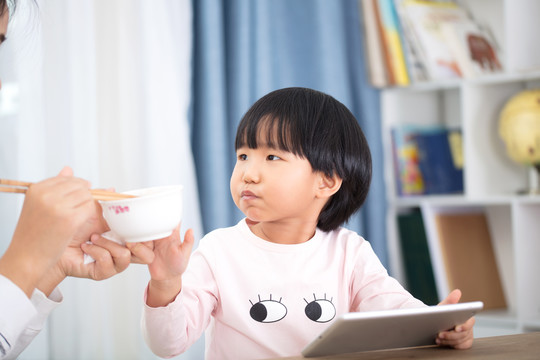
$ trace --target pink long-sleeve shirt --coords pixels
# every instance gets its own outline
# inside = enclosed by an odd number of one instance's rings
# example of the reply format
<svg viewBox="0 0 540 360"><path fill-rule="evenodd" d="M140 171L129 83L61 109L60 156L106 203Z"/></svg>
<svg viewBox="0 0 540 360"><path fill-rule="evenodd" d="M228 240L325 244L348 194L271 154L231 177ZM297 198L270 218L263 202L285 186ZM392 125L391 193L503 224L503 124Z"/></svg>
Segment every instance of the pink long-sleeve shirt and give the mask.
<svg viewBox="0 0 540 360"><path fill-rule="evenodd" d="M244 219L233 227L215 230L204 237L192 255L187 269L182 278L183 287L176 299L165 307L154 308L144 305L142 327L145 340L154 353L162 357L172 357L185 351L205 330L206 359L257 359L296 355L340 314L351 312L426 306L404 289L395 279L389 276L367 241L354 232L343 228L329 232L317 231L313 238L304 243L292 245L277 244L261 239L252 233Z"/></svg>

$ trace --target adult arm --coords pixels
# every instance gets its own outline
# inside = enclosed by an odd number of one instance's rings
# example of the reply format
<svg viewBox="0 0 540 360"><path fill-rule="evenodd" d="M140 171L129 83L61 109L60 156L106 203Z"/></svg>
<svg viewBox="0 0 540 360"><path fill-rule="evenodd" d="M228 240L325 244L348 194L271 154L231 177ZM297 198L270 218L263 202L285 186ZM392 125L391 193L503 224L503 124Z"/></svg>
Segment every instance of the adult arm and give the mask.
<svg viewBox="0 0 540 360"><path fill-rule="evenodd" d="M131 251L124 247L95 234L92 238L92 244L83 244L82 246L87 254L91 255L96 261L89 264L83 264L83 252L81 248L67 247L57 264L46 273L39 282L30 300L21 289L7 278L0 276L0 309L7 309L11 311L0 311L0 346L0 359L14 359L26 348L42 329L50 313L61 304L63 297L57 286L67 276L102 280L114 276L127 268L130 262L143 263L150 263L153 259L153 254L145 246L138 246L132 247Z"/></svg>
<svg viewBox="0 0 540 360"><path fill-rule="evenodd" d="M15 284L9 279L4 276L0 275L0 359L6 359L13 358L17 355L13 355L15 344L20 335L33 317L38 314L27 295Z"/></svg>
<svg viewBox="0 0 540 360"><path fill-rule="evenodd" d="M6 335L10 338L9 343L8 351L1 355L0 359L15 359L32 341L39 333L42 329L50 313L61 303L63 299L62 295L58 289L54 290L48 298L43 292L36 289L32 295L30 300L25 296L17 300L18 302L9 307L19 314L14 314L11 312L4 312L3 316L8 316L8 321L11 320L11 324L20 327L14 331L19 334L14 340L13 335ZM13 284L12 291L19 288ZM6 330L9 332L9 322ZM22 315L19 311L25 311ZM2 290L11 290L2 288Z"/></svg>
<svg viewBox="0 0 540 360"><path fill-rule="evenodd" d="M58 260L70 240L81 226L95 216L95 204L89 190L90 185L87 181L73 177L71 168L64 168L58 176L31 185L27 191L20 217L10 244L4 255L0 259L0 342L0 356L7 358L13 357L15 346L21 334L38 313L30 300L35 288L45 274Z"/></svg>

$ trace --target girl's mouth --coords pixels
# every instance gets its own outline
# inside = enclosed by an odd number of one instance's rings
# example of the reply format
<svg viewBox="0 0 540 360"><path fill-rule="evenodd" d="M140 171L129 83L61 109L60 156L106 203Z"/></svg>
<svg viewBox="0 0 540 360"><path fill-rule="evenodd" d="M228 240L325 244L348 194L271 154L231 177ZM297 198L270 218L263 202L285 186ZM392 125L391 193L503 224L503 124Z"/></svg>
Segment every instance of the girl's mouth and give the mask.
<svg viewBox="0 0 540 360"><path fill-rule="evenodd" d="M241 198L245 200L249 200L257 198L257 197L253 192L249 191L242 191L241 194Z"/></svg>

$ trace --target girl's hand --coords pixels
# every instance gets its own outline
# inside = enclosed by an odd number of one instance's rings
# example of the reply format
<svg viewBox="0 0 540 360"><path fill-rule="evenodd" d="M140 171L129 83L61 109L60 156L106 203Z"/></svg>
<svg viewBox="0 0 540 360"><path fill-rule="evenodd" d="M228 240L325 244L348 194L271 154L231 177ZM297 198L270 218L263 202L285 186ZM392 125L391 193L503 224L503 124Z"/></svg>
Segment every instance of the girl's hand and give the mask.
<svg viewBox="0 0 540 360"><path fill-rule="evenodd" d="M169 237L154 241L154 246L153 250L155 255L154 261L149 265L149 269L152 280L161 281L166 281L180 276L186 269L194 241L192 228L187 231L183 242L181 241L180 232L180 227L177 227Z"/></svg>
<svg viewBox="0 0 540 360"><path fill-rule="evenodd" d="M164 306L171 302L177 296L181 289L181 277L187 267L193 246L194 242L194 238L192 229L188 229L182 242L180 235L180 226L178 226L169 237L154 241L154 245L153 249L155 257L153 262L148 266L150 271L151 279L148 287L147 304L153 307Z"/></svg>
<svg viewBox="0 0 540 360"><path fill-rule="evenodd" d="M473 327L475 323L475 318L472 317L464 323L456 326L453 330L440 332L436 339L436 343L439 345L452 347L456 349L468 349L472 347L473 341ZM459 289L455 289L449 294L447 298L439 303L439 305L450 304L454 304L458 303L461 296L461 292Z"/></svg>

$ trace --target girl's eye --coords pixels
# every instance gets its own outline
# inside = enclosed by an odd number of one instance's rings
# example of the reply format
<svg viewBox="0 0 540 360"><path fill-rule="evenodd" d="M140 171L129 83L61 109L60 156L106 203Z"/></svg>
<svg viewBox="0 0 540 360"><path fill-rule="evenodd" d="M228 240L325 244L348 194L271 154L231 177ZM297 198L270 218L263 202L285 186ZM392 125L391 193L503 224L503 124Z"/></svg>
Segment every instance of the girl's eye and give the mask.
<svg viewBox="0 0 540 360"><path fill-rule="evenodd" d="M238 156L238 160L245 160L247 159L247 155L245 154L239 154Z"/></svg>
<svg viewBox="0 0 540 360"><path fill-rule="evenodd" d="M278 156L274 155L268 155L267 158L269 160L279 160L280 158Z"/></svg>

